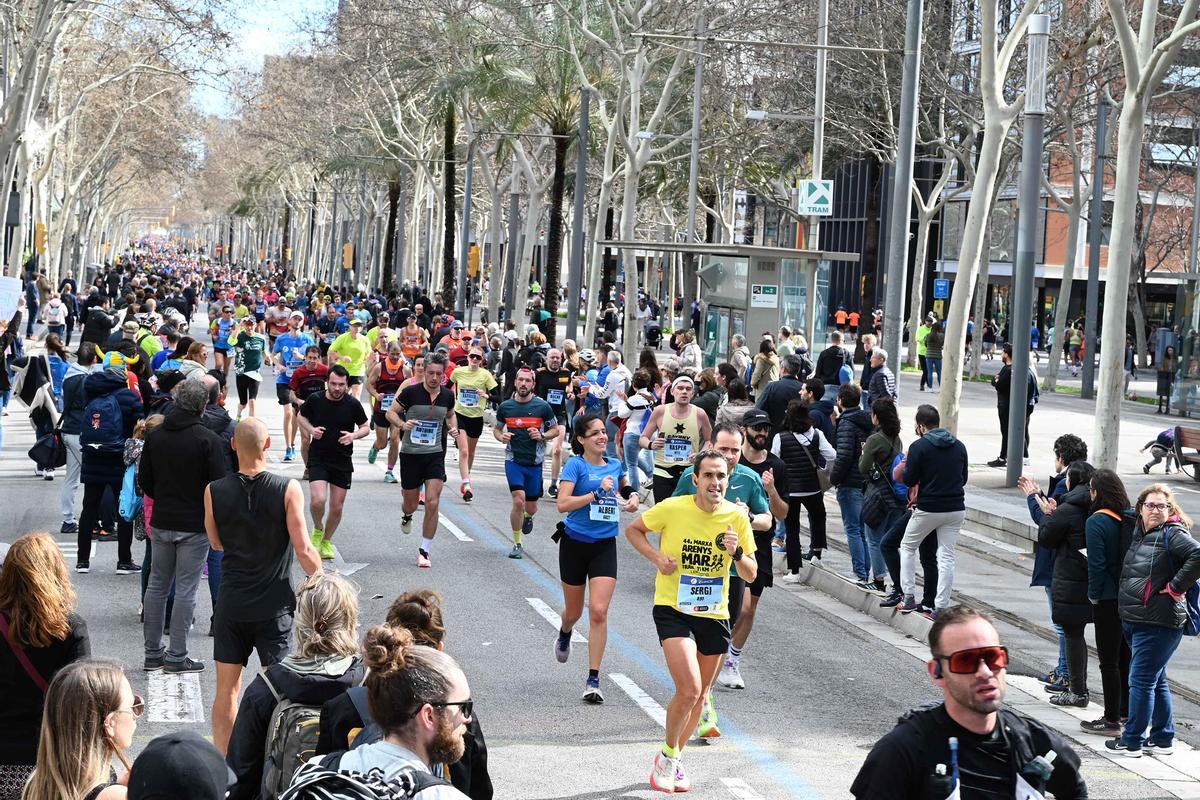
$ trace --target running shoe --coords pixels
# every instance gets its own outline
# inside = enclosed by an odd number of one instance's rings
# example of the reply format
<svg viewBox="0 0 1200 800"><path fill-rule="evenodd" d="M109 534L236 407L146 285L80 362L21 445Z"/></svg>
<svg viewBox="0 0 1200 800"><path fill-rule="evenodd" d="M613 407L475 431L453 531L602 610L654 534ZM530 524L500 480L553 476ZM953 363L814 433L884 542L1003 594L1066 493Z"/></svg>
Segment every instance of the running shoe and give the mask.
<svg viewBox="0 0 1200 800"><path fill-rule="evenodd" d="M528 535L532 533L533 529L533 516L526 515L522 523L522 531L523 535Z"/></svg>
<svg viewBox="0 0 1200 800"><path fill-rule="evenodd" d="M593 678L589 676L586 682L585 689L582 698L584 701L592 704L602 704L604 700L600 687L599 678Z"/></svg>
<svg viewBox="0 0 1200 800"><path fill-rule="evenodd" d="M473 499L473 493L470 482L466 481L460 485L460 491L464 502L470 503Z"/></svg>
<svg viewBox="0 0 1200 800"><path fill-rule="evenodd" d="M556 660L560 663L567 663L571 650L571 642L572 636L571 632L563 632L560 630L557 635L554 647L554 653Z"/></svg>
<svg viewBox="0 0 1200 800"><path fill-rule="evenodd" d="M1173 754L1173 743L1163 744L1157 744L1153 741L1148 739L1143 745L1143 750L1147 755L1156 756L1166 756Z"/></svg>
<svg viewBox="0 0 1200 800"><path fill-rule="evenodd" d="M691 783L683 768L681 759L676 759L675 784L674 792L681 793L689 792L692 787Z"/></svg>
<svg viewBox="0 0 1200 800"><path fill-rule="evenodd" d="M557 482L552 482L549 487L547 491L547 495L551 498L557 498L558 494L558 487Z"/></svg>
<svg viewBox="0 0 1200 800"><path fill-rule="evenodd" d="M508 555L508 558L513 559L523 559L523 548L521 544L515 544L512 549Z"/></svg>
<svg viewBox="0 0 1200 800"><path fill-rule="evenodd" d="M425 505L425 494L423 488L419 493L419 505Z"/></svg>
<svg viewBox="0 0 1200 800"><path fill-rule="evenodd" d="M111 542L117 540L117 533L101 528L97 531L94 531L92 537L93 541L100 542Z"/></svg>
<svg viewBox="0 0 1200 800"><path fill-rule="evenodd" d="M914 596L906 595L900 603L895 606L896 610L904 614L909 614L922 608L920 604L916 602Z"/></svg>
<svg viewBox="0 0 1200 800"><path fill-rule="evenodd" d="M1115 738L1105 741L1105 748L1111 753L1124 756L1130 758L1138 758L1142 757L1142 748L1140 747L1135 749L1128 746L1122 742L1120 738Z"/></svg>
<svg viewBox="0 0 1200 800"><path fill-rule="evenodd" d="M372 446L368 451L367 460L369 464L373 464L376 462L379 451L376 447Z"/></svg>
<svg viewBox="0 0 1200 800"><path fill-rule="evenodd" d="M1037 679L1044 684L1049 684L1058 683L1060 679L1060 674L1057 668L1055 668L1046 675Z"/></svg>
<svg viewBox="0 0 1200 800"><path fill-rule="evenodd" d="M336 553L331 541L327 539L323 539L317 548L320 555L323 560L334 560Z"/></svg>
<svg viewBox="0 0 1200 800"><path fill-rule="evenodd" d="M295 447L287 447L285 450L285 454L283 460L286 464L295 461Z"/></svg>
<svg viewBox="0 0 1200 800"><path fill-rule="evenodd" d="M123 562L117 564L116 574L121 575L136 575L141 573L141 567L131 562Z"/></svg>
<svg viewBox="0 0 1200 800"><path fill-rule="evenodd" d="M695 735L699 738L706 739L719 738L721 733L717 725L718 717L712 702L712 697L711 692L706 696L704 707L696 729Z"/></svg>
<svg viewBox="0 0 1200 800"><path fill-rule="evenodd" d="M407 514L402 516L401 523L401 532L406 535L410 535L412 531L413 515Z"/></svg>
<svg viewBox="0 0 1200 800"><path fill-rule="evenodd" d="M1093 734L1109 736L1119 736L1122 731L1122 727L1119 722L1111 721L1102 717L1095 720L1089 721L1084 721L1080 723L1080 728L1085 732Z"/></svg>
<svg viewBox="0 0 1200 800"><path fill-rule="evenodd" d="M80 574L85 574L90 572L90 566L89 562L85 561L78 561L76 567L76 572Z"/></svg>
<svg viewBox="0 0 1200 800"><path fill-rule="evenodd" d="M776 537L772 541L772 551L780 553L786 553L786 544L784 539Z"/></svg>
<svg viewBox="0 0 1200 800"><path fill-rule="evenodd" d="M740 668L739 663L727 657L724 662L723 666L718 676L717 680L719 684L727 688L736 689L745 689L745 684L740 672Z"/></svg>
<svg viewBox="0 0 1200 800"><path fill-rule="evenodd" d="M675 779L677 764L677 759L670 758L660 751L656 755L649 782L652 788L660 792L669 793L675 793Z"/></svg>
<svg viewBox="0 0 1200 800"><path fill-rule="evenodd" d="M60 534L74 534L78 532L78 522L64 522L60 529Z"/></svg>
<svg viewBox="0 0 1200 800"><path fill-rule="evenodd" d="M799 584L803 582L802 578L798 572L789 572L782 577L781 582L786 584L793 585Z"/></svg>
<svg viewBox="0 0 1200 800"><path fill-rule="evenodd" d="M205 667L204 663L186 657L182 662L165 662L163 668L164 672L169 673L180 673L199 672L204 671Z"/></svg>
<svg viewBox="0 0 1200 800"><path fill-rule="evenodd" d="M47 469L43 471L43 476L45 481L53 481L55 476L55 469Z"/></svg>
<svg viewBox="0 0 1200 800"><path fill-rule="evenodd" d="M1055 682L1043 685L1043 689L1048 693L1057 694L1069 691L1070 686L1068 678L1060 675Z"/></svg>
<svg viewBox="0 0 1200 800"><path fill-rule="evenodd" d="M898 606L904 599L902 593L897 590L892 592L881 601L879 605L882 608L890 608Z"/></svg>
<svg viewBox="0 0 1200 800"><path fill-rule="evenodd" d="M431 563L429 557L423 550L419 550L417 560L417 566L420 568L431 568Z"/></svg>
<svg viewBox="0 0 1200 800"><path fill-rule="evenodd" d="M384 481L385 483L394 484L398 482L394 475L392 469L385 472Z"/></svg>
<svg viewBox="0 0 1200 800"><path fill-rule="evenodd" d="M1090 701L1089 693L1084 693L1078 694L1072 691L1065 692L1053 695L1049 699L1050 703L1057 706L1069 706L1082 708L1086 708Z"/></svg>
<svg viewBox="0 0 1200 800"><path fill-rule="evenodd" d="M926 618L932 621L936 621L940 615L941 611L929 607L922 604L917 613Z"/></svg>
<svg viewBox="0 0 1200 800"><path fill-rule="evenodd" d="M318 528L315 528L310 535L310 540L313 547L319 551L324 540L324 531Z"/></svg>

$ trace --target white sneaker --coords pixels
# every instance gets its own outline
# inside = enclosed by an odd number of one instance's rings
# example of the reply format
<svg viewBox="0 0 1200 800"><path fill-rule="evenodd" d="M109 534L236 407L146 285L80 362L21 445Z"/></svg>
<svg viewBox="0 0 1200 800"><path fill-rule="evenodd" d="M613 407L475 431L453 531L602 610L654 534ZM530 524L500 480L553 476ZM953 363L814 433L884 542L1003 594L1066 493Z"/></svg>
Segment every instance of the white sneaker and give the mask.
<svg viewBox="0 0 1200 800"><path fill-rule="evenodd" d="M674 792L681 793L689 792L692 787L690 780L686 774L682 765L681 759L676 759L675 783Z"/></svg>
<svg viewBox="0 0 1200 800"><path fill-rule="evenodd" d="M723 666L718 676L717 680L719 684L727 688L736 689L745 689L745 684L740 672L739 664L731 659L727 658L724 662Z"/></svg>
<svg viewBox="0 0 1200 800"><path fill-rule="evenodd" d="M650 786L659 792L672 793L676 792L676 774L678 767L678 759L671 758L665 755L660 751L656 755L650 779Z"/></svg>
<svg viewBox="0 0 1200 800"><path fill-rule="evenodd" d="M799 573L791 573L789 572L782 577L782 582L788 584L794 585L803 583Z"/></svg>

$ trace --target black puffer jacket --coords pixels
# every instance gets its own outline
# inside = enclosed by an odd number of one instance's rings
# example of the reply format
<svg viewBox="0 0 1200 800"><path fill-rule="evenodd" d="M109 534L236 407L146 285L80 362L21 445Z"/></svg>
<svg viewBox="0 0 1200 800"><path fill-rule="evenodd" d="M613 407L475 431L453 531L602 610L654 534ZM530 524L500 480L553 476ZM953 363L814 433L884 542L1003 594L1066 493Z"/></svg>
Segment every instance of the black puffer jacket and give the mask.
<svg viewBox="0 0 1200 800"><path fill-rule="evenodd" d="M1122 621L1129 623L1153 625L1175 629L1182 628L1186 620L1186 610L1182 602L1176 602L1161 590L1170 582L1175 592L1181 594L1185 592L1200 579L1200 545L1180 523L1165 524L1146 533L1135 527L1134 539L1124 557L1118 596L1119 611Z"/></svg>
<svg viewBox="0 0 1200 800"><path fill-rule="evenodd" d="M1086 551L1086 525L1090 507L1090 490L1088 485L1081 485L1070 490L1059 499L1055 511L1042 519L1038 531L1038 544L1056 551L1051 583L1052 619L1057 624L1081 625L1093 622L1092 605L1088 598L1088 561L1080 550Z"/></svg>
<svg viewBox="0 0 1200 800"><path fill-rule="evenodd" d="M836 438L835 443L837 454L831 473L831 481L834 486L864 489L866 485L865 476L860 472L858 464L865 441L873 432L870 413L857 409L842 412L838 420L835 431Z"/></svg>

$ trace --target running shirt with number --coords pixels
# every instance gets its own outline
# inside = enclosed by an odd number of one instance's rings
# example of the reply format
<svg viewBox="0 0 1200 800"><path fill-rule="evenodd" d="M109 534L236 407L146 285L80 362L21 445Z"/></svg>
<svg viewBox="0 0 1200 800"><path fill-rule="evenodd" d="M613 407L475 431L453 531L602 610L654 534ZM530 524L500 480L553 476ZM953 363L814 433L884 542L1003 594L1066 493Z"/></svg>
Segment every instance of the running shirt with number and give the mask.
<svg viewBox="0 0 1200 800"><path fill-rule="evenodd" d="M307 348L316 344L313 339L308 333L293 334L289 332L276 338L272 352L280 356L280 367L277 374L276 384L289 384L295 372L304 362Z"/></svg>
<svg viewBox="0 0 1200 800"><path fill-rule="evenodd" d="M655 450L654 460L655 472L663 477L668 477L667 468L690 465L690 457L701 449L701 435L698 415L705 412L695 406L689 405L689 415L683 419L677 419L672 414L672 406L665 407L662 421L655 435L664 442L662 449Z"/></svg>
<svg viewBox="0 0 1200 800"><path fill-rule="evenodd" d="M385 412L389 410L406 378L404 374L405 366L403 361L394 365L385 357L379 363L379 373L375 385L375 390L378 396L374 402L374 406L377 411Z"/></svg>
<svg viewBox="0 0 1200 800"><path fill-rule="evenodd" d="M415 331L410 330L407 324L400 332L399 340L403 354L412 361L423 353L425 349L425 330L417 326Z"/></svg>
<svg viewBox="0 0 1200 800"><path fill-rule="evenodd" d="M536 428L544 434L558 424L552 408L543 399L533 396L525 402L521 402L514 398L502 402L496 413L496 425L504 427L514 435L506 445L506 460L525 466L534 466L543 464L545 454L545 439L534 440L528 432Z"/></svg>
<svg viewBox="0 0 1200 800"><path fill-rule="evenodd" d="M296 398L302 402L317 393L321 393L325 391L329 373L329 367L323 363L318 363L315 369L311 370L303 365L296 369L290 382L291 389Z"/></svg>
<svg viewBox="0 0 1200 800"><path fill-rule="evenodd" d="M588 543L616 537L619 532L620 495L618 491L620 484L626 473L624 465L617 458L607 457L603 466L593 465L581 456L572 456L563 468L560 481L574 483L572 496L583 496L595 491L598 501L569 513L566 518L567 534L576 540ZM600 488L603 478L612 476L613 490L603 493Z"/></svg>
<svg viewBox="0 0 1200 800"><path fill-rule="evenodd" d="M265 315L268 329L271 335L277 337L284 335L289 331L289 317L292 310L287 308L281 309L275 306L270 306Z"/></svg>
<svg viewBox="0 0 1200 800"><path fill-rule="evenodd" d="M371 343L364 335L352 336L349 331L338 336L330 346L329 351L340 356L348 357L350 361L343 363L351 377L363 377L365 373L365 365L371 351Z"/></svg>
<svg viewBox="0 0 1200 800"><path fill-rule="evenodd" d="M235 350L235 368L236 374L249 376L256 380L262 380L259 371L263 362L263 354L268 346L265 336L259 333L248 333L243 330L238 333L235 339L229 341Z"/></svg>
<svg viewBox="0 0 1200 800"><path fill-rule="evenodd" d="M236 323L234 318L226 318L222 316L212 323L211 330L215 333L214 350L225 352L230 348L228 341L235 327Z"/></svg>
<svg viewBox="0 0 1200 800"><path fill-rule="evenodd" d="M574 372L566 368L551 372L548 367L537 370L536 377L535 393L549 404L559 418L566 421L566 405L567 391L570 387Z"/></svg>
<svg viewBox="0 0 1200 800"><path fill-rule="evenodd" d="M418 425L404 431L401 443L401 453L432 454L444 453L446 449L446 416L453 410L455 402L453 392L441 386L436 397L432 398L423 383L415 383L401 390L395 400L400 416L407 421L416 421Z"/></svg>
<svg viewBox="0 0 1200 800"><path fill-rule="evenodd" d="M486 369L479 367L459 367L454 370L449 379L457 388L455 413L470 418L478 418L482 417L488 394L498 385L493 375Z"/></svg>
<svg viewBox="0 0 1200 800"><path fill-rule="evenodd" d="M727 527L731 525L745 554L754 554L756 547L748 517L738 506L724 499L712 514L705 512L696 505L695 497L669 497L643 514L642 521L649 530L662 532L659 548L662 553L675 559L677 566L670 576L656 572L654 605L668 606L690 615L718 619L728 619L729 570L732 563L732 554L726 552L718 545Z"/></svg>
<svg viewBox="0 0 1200 800"><path fill-rule="evenodd" d="M323 316L316 320L315 326L320 334L323 342L328 345L335 341L338 335L348 330L348 322L344 317L338 316L331 319L327 316Z"/></svg>

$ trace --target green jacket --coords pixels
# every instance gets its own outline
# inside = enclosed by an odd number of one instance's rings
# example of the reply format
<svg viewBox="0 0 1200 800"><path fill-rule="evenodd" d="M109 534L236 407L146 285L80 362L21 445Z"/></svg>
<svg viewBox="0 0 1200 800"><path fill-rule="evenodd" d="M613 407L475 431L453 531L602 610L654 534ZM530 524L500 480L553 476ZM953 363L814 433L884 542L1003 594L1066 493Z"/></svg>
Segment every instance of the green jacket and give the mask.
<svg viewBox="0 0 1200 800"><path fill-rule="evenodd" d="M866 438L859 461L859 469L863 476L868 476L876 463L886 472L890 471L891 464L896 454L903 452L903 446L899 436L891 440L881 432L877 431ZM892 475L888 474L889 480Z"/></svg>
<svg viewBox="0 0 1200 800"><path fill-rule="evenodd" d="M918 328L916 334L917 350L918 356L923 356L927 355L926 341L932 329L927 323L922 323Z"/></svg>

